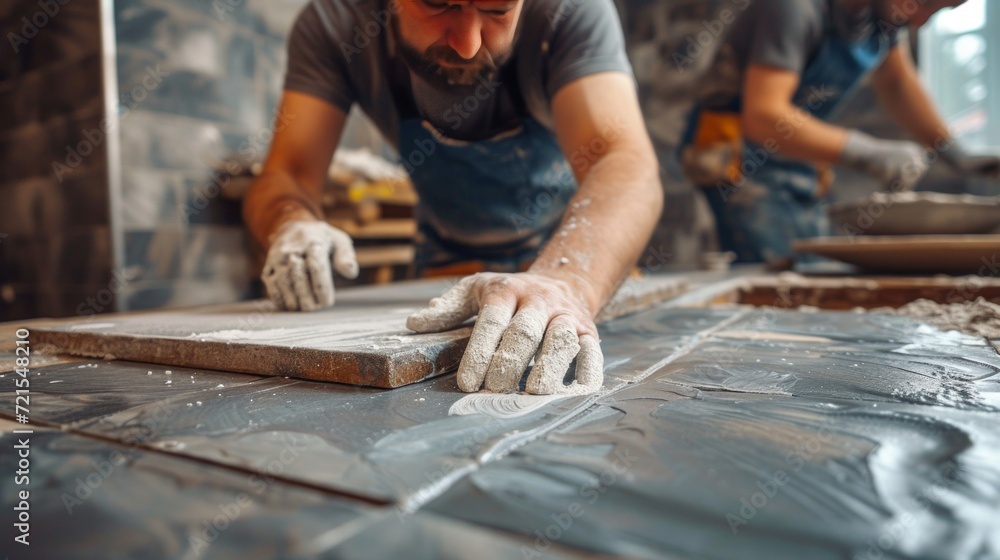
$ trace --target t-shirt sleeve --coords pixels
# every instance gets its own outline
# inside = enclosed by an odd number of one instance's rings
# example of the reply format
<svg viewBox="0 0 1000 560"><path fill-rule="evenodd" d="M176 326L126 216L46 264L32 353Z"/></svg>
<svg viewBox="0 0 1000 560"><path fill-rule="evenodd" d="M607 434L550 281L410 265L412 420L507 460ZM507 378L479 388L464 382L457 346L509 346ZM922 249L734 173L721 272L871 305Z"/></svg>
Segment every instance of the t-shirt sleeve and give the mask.
<svg viewBox="0 0 1000 560"><path fill-rule="evenodd" d="M624 35L616 8L611 0L566 0L549 19L549 25L553 26L552 38L549 47L549 68L546 91L551 99L561 88L578 79L591 74L609 71L619 71L632 75L632 69L627 56Z"/></svg>
<svg viewBox="0 0 1000 560"><path fill-rule="evenodd" d="M348 113L356 99L346 68L345 53L342 48L341 41L336 40L337 32L333 23L317 7L315 3L309 3L298 16L291 32L288 44L288 66L284 85L285 89L308 94L329 102Z"/></svg>
<svg viewBox="0 0 1000 560"><path fill-rule="evenodd" d="M798 0L757 0L750 15L753 19L747 57L747 65L759 65L794 72L801 74L806 66L810 55L823 39L823 14L814 2Z"/></svg>

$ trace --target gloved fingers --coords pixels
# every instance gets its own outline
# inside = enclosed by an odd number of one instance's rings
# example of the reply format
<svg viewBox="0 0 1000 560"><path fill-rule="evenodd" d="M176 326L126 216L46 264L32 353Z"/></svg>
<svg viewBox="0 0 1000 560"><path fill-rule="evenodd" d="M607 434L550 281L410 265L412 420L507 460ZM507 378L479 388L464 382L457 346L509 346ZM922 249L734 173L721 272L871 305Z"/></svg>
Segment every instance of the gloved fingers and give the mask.
<svg viewBox="0 0 1000 560"><path fill-rule="evenodd" d="M298 303L289 273L287 264L283 266L276 267L273 277L273 282L278 298L279 303L283 309L291 311L298 310Z"/></svg>
<svg viewBox="0 0 1000 560"><path fill-rule="evenodd" d="M582 391L589 393L599 390L603 385L603 367L604 359L599 340L595 337L590 335L584 335L579 338L580 351L577 357L576 382Z"/></svg>
<svg viewBox="0 0 1000 560"><path fill-rule="evenodd" d="M407 320L407 328L418 333L440 332L451 329L460 325L475 315L478 309L477 301L472 292L476 277L470 276L462 280L442 296L431 300L427 307L409 316Z"/></svg>
<svg viewBox="0 0 1000 560"><path fill-rule="evenodd" d="M519 309L507 327L493 356L485 375L485 389L492 392L507 393L516 391L522 376L530 362L537 352L544 335L550 315L543 308L532 306Z"/></svg>
<svg viewBox="0 0 1000 560"><path fill-rule="evenodd" d="M896 173L895 182L899 182L899 188L894 190L905 191L912 190L921 180L929 170L929 162L925 159L922 154L914 154L913 159L900 166Z"/></svg>
<svg viewBox="0 0 1000 560"><path fill-rule="evenodd" d="M288 255L288 265L286 272L290 282L291 289L293 296L297 302L297 306L289 309L297 309L305 311L311 311L317 309L318 305L313 294L311 282L307 274L305 259L302 255L296 254Z"/></svg>
<svg viewBox="0 0 1000 560"><path fill-rule="evenodd" d="M334 266L337 272L346 278L352 279L357 278L359 271L359 267L355 250L351 238L345 233L339 230L334 230L332 237L331 244Z"/></svg>
<svg viewBox="0 0 1000 560"><path fill-rule="evenodd" d="M983 177L994 178L1000 177L1000 158L993 156L972 156L963 162L963 168L972 174Z"/></svg>
<svg viewBox="0 0 1000 560"><path fill-rule="evenodd" d="M334 284L329 252L323 244L313 243L307 248L305 261L312 292L314 298L318 308L326 308L332 306L335 300Z"/></svg>
<svg viewBox="0 0 1000 560"><path fill-rule="evenodd" d="M458 370L457 377L458 387L465 392L475 392L481 388L488 369L499 344L514 314L514 303L506 303L499 301L495 303L485 303L480 310L472 333Z"/></svg>
<svg viewBox="0 0 1000 560"><path fill-rule="evenodd" d="M526 385L526 392L533 394L554 394L564 391L563 381L573 360L580 351L581 347L575 323L569 316L559 316L551 321L545 334L540 351Z"/></svg>
<svg viewBox="0 0 1000 560"><path fill-rule="evenodd" d="M265 265L261 279L265 287L266 292L269 298L275 305L279 309L284 307L284 299L277 282L277 267Z"/></svg>

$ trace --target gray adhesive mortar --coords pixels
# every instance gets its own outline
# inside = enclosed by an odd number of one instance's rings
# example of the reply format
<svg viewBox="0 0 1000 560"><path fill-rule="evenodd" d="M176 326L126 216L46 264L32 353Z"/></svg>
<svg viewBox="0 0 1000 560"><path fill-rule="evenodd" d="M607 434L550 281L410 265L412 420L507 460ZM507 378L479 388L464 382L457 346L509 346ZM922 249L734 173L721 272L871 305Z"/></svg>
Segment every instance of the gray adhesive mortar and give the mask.
<svg viewBox="0 0 1000 560"><path fill-rule="evenodd" d="M917 300L897 309L891 308L878 308L871 311L915 318L942 330L953 330L986 338L1000 351L1000 305L981 297L974 301L951 304L941 304L925 299Z"/></svg>

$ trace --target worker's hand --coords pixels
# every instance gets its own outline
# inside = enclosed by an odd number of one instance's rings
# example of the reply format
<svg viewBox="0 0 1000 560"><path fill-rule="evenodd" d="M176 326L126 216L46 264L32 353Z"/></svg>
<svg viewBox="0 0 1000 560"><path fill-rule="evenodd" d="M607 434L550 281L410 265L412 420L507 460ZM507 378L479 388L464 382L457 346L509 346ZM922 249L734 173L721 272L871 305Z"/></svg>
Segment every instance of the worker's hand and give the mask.
<svg viewBox="0 0 1000 560"><path fill-rule="evenodd" d="M850 131L841 158L841 164L866 172L876 178L885 186L896 192L912 190L928 171L930 163L923 148L914 142L904 141L880 140L859 131Z"/></svg>
<svg viewBox="0 0 1000 560"><path fill-rule="evenodd" d="M357 278L359 269L352 241L346 233L320 221L296 221L284 223L272 239L262 276L262 280L271 299L284 309L309 311L329 307L334 304L334 286L331 265L331 255L337 272L348 278Z"/></svg>
<svg viewBox="0 0 1000 560"><path fill-rule="evenodd" d="M526 392L536 394L574 393L581 394L597 391L603 384L603 358L593 317L577 290L564 281L534 273L505 274L481 273L465 278L441 297L431 300L429 307L408 317L407 327L419 333L437 332L453 328L478 314L475 326L458 371L458 386L464 392L474 392L484 388L489 391L503 393L516 392L523 374L534 356L535 363L526 385ZM575 357L577 359L576 380L571 386L564 386L563 381Z"/></svg>
<svg viewBox="0 0 1000 560"><path fill-rule="evenodd" d="M992 155L973 155L968 153L956 141L950 141L946 148L939 151L943 161L956 171L964 176L974 178L1000 179L1000 157Z"/></svg>

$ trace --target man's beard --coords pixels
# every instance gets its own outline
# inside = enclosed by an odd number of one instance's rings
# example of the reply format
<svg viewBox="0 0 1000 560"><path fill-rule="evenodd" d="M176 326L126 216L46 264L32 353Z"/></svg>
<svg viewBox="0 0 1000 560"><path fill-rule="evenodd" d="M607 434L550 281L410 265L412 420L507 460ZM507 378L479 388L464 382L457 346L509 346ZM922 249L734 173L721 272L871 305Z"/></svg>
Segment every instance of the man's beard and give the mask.
<svg viewBox="0 0 1000 560"><path fill-rule="evenodd" d="M440 89L448 89L456 87L476 85L482 80L492 81L499 71L499 67L511 57L509 50L496 60L485 48L481 48L474 59L470 60L463 59L458 53L448 46L429 47L423 54L405 41L397 31L397 43L399 55L409 69L429 84ZM454 67L444 67L441 62L457 65Z"/></svg>

